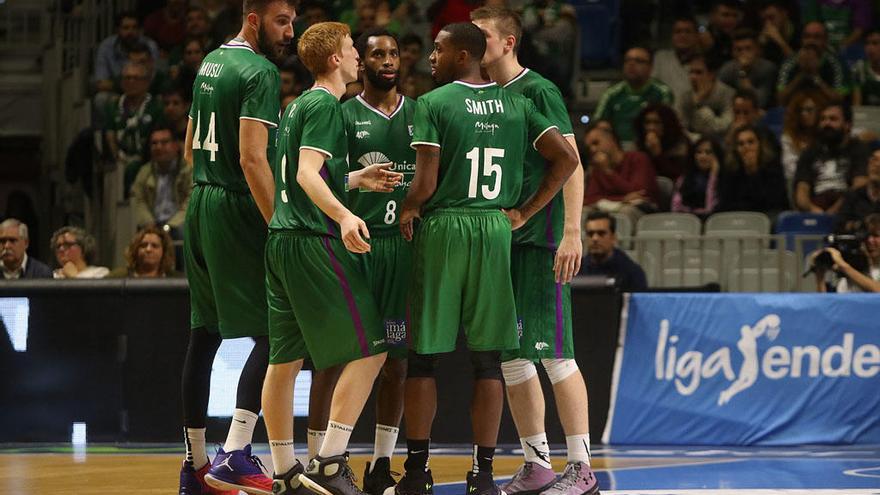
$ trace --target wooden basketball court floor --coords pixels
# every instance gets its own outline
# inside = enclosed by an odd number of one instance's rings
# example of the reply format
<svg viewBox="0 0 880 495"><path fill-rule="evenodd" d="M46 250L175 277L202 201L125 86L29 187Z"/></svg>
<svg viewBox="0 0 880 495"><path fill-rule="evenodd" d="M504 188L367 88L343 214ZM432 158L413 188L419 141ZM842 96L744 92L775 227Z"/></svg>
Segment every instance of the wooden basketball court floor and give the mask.
<svg viewBox="0 0 880 495"><path fill-rule="evenodd" d="M593 450L593 466L605 495L880 495L880 446L814 447L789 448L639 447L598 447ZM175 494L181 458L180 447L176 445L94 445L75 448L69 445L44 445L0 445L0 494L125 494L130 495ZM471 463L467 446L433 446L430 464L434 475L436 495L464 495L463 478ZM495 463L496 481L503 481L515 471L521 462L518 449L500 448ZM362 474L370 449L367 445L352 448L352 466L358 477ZM271 470L271 460L266 445L256 445L255 450ZM554 468L560 473L564 464L564 450L554 450ZM404 451L399 449L393 460L393 470L402 471Z"/></svg>

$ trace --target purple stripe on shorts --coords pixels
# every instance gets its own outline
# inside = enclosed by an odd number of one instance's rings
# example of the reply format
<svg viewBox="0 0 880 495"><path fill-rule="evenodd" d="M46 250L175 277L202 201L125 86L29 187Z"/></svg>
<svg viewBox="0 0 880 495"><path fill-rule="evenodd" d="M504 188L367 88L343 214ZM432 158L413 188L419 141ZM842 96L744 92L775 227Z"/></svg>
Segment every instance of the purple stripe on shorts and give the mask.
<svg viewBox="0 0 880 495"><path fill-rule="evenodd" d="M555 284L556 292L556 340L555 344L556 356L557 359L563 358L564 321L563 314L563 307L562 284L557 283Z"/></svg>
<svg viewBox="0 0 880 495"><path fill-rule="evenodd" d="M357 308L350 286L342 268L332 250L329 238L323 237L322 241L328 253L332 267L339 281L347 303L355 328L362 354L365 358L370 355L365 333L360 314Z"/></svg>

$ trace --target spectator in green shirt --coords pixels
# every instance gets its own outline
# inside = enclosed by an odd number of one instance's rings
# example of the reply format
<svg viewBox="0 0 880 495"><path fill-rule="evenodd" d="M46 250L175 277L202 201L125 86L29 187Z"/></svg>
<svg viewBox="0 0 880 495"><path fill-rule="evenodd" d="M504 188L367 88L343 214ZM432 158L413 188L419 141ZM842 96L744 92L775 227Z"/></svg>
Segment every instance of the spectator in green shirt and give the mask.
<svg viewBox="0 0 880 495"><path fill-rule="evenodd" d="M864 46L866 57L856 63L853 69L854 88L853 101L854 106L863 105L880 106L880 28L873 28L866 34Z"/></svg>
<svg viewBox="0 0 880 495"><path fill-rule="evenodd" d="M651 103L660 103L671 105L673 100L673 94L669 87L658 80L651 77L653 61L651 50L641 47L632 47L624 54L623 75L623 81L612 86L602 95L594 115L594 120L607 119L611 121L615 132L623 142L632 142L635 137L633 124L636 117L644 107Z"/></svg>

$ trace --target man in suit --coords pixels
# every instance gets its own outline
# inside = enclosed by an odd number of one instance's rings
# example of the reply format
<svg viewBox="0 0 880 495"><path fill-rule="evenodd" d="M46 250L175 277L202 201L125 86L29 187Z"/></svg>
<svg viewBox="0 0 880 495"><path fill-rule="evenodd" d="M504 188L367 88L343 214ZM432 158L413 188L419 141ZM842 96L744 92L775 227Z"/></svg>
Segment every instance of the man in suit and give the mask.
<svg viewBox="0 0 880 495"><path fill-rule="evenodd" d="M52 271L47 265L34 258L28 257L26 251L29 245L28 226L15 218L9 218L0 223L0 259L2 263L3 279L12 279L52 278Z"/></svg>

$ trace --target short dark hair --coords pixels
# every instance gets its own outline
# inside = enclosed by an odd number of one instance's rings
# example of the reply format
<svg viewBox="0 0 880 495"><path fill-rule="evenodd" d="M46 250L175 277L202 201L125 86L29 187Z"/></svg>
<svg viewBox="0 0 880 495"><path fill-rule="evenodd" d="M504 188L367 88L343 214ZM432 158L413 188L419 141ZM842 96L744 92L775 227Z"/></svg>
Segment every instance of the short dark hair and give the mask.
<svg viewBox="0 0 880 495"><path fill-rule="evenodd" d="M875 231L880 230L880 213L873 213L866 216L863 222L865 230L869 233Z"/></svg>
<svg viewBox="0 0 880 495"><path fill-rule="evenodd" d="M486 48L486 41L484 33L475 25L470 22L459 22L446 25L441 29L449 34L449 42L457 49L467 51L473 59L479 61L483 58Z"/></svg>
<svg viewBox="0 0 880 495"><path fill-rule="evenodd" d="M714 56L708 54L698 53L688 58L686 62L688 65L698 60L702 60L706 66L708 71L714 74L718 72L722 64L720 57Z"/></svg>
<svg viewBox="0 0 880 495"><path fill-rule="evenodd" d="M140 18L132 11L123 11L116 14L114 18L114 26L118 29L122 24L125 19L135 19L140 27L141 23Z"/></svg>
<svg viewBox="0 0 880 495"><path fill-rule="evenodd" d="M866 40L868 36L876 34L880 34L880 25L875 25L871 27L864 33L863 38L861 39Z"/></svg>
<svg viewBox="0 0 880 495"><path fill-rule="evenodd" d="M758 33L752 29L746 27L744 28L738 28L732 32L731 38L734 42L738 41L747 40L752 40L758 43Z"/></svg>
<svg viewBox="0 0 880 495"><path fill-rule="evenodd" d="M695 29L698 28L699 24L697 20L693 15L689 14L683 14L675 17L672 23L673 27L677 23L684 22L689 23L693 25Z"/></svg>
<svg viewBox="0 0 880 495"><path fill-rule="evenodd" d="M161 94L162 97L171 96L175 95L180 96L183 100L187 102L191 102L192 98L191 91L184 87L180 85L175 84L165 89Z"/></svg>
<svg viewBox="0 0 880 495"><path fill-rule="evenodd" d="M294 8L298 8L299 0L243 0L242 5L242 11L245 15L251 12L263 13L267 7L273 3L282 1Z"/></svg>
<svg viewBox="0 0 880 495"><path fill-rule="evenodd" d="M621 141L611 121L607 119L600 119L591 122L588 126L585 131L584 136L585 137L590 133L595 130L602 132L604 132L609 135L618 147L621 147ZM607 129L604 127L600 126L600 122L606 122L612 125Z"/></svg>
<svg viewBox="0 0 880 495"><path fill-rule="evenodd" d="M605 211L598 210L594 210L589 213L586 218L586 222L601 220L607 220L609 223L609 229L612 234L616 234L616 219L612 215Z"/></svg>
<svg viewBox="0 0 880 495"><path fill-rule="evenodd" d="M164 124L160 124L153 127L150 131L150 138L152 138L152 135L157 132L168 132L173 138L175 135L175 131L169 126Z"/></svg>
<svg viewBox="0 0 880 495"><path fill-rule="evenodd" d="M646 46L642 45L632 45L627 48L624 53L634 49L639 49L645 51L648 55L650 63L654 64L653 63L654 59L654 53L652 49Z"/></svg>
<svg viewBox="0 0 880 495"><path fill-rule="evenodd" d="M367 47L368 41L370 37L382 37L384 36L391 37L399 47L399 42L396 35L392 33L385 28L381 27L373 27L361 33L354 42L354 46L360 58L363 60Z"/></svg>
<svg viewBox="0 0 880 495"><path fill-rule="evenodd" d="M420 49L424 47L424 43L421 37L414 33L408 33L400 38L399 43L401 47L413 44L419 44Z"/></svg>
<svg viewBox="0 0 880 495"><path fill-rule="evenodd" d="M720 7L727 7L736 10L742 11L743 7L740 1L736 0L715 0L712 4L710 11L714 11Z"/></svg>
<svg viewBox="0 0 880 495"><path fill-rule="evenodd" d="M146 53L152 60L153 54L149 47L146 43L140 41L136 41L128 50L128 55L135 53Z"/></svg>
<svg viewBox="0 0 880 495"><path fill-rule="evenodd" d="M757 94L754 90L748 89L739 89L735 92L733 100L738 98L746 100L751 102L755 108L760 109L759 99Z"/></svg>
<svg viewBox="0 0 880 495"><path fill-rule="evenodd" d="M849 123L853 123L853 113L852 108L848 102L842 101L831 101L824 106L819 112L819 114L830 108L837 107L841 109L845 122Z"/></svg>

